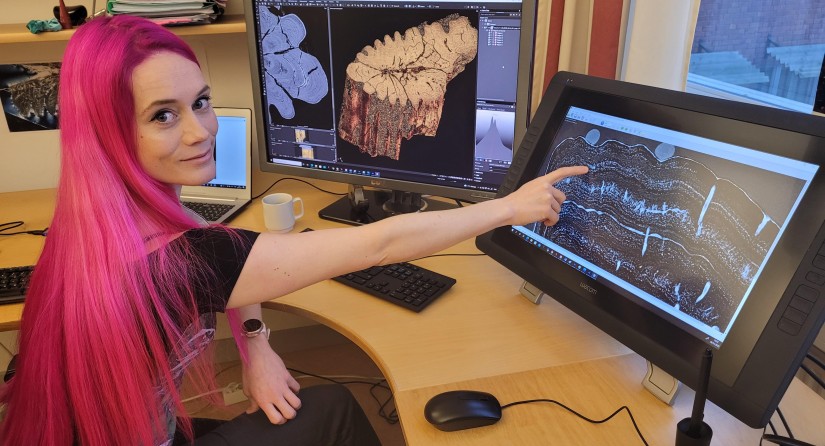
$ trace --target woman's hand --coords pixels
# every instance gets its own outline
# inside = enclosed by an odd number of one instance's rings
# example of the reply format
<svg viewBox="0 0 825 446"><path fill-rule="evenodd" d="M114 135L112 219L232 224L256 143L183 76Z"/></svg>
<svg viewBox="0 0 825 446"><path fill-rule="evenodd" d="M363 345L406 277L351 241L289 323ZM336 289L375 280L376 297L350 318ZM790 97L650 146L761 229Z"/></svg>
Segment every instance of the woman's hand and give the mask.
<svg viewBox="0 0 825 446"><path fill-rule="evenodd" d="M587 166L571 166L559 168L545 175L532 180L510 194L502 198L510 207L512 214L510 225L522 225L540 221L549 227L558 222L562 204L566 199L565 194L553 186L558 182L572 176L585 174L589 170Z"/></svg>
<svg viewBox="0 0 825 446"><path fill-rule="evenodd" d="M282 424L295 417L301 404L298 394L300 387L299 383L292 377L281 358L272 350L266 339L262 335L248 340L248 353L249 363L243 367L243 391L249 397L250 405L246 412L252 413L259 409L263 410L272 424Z"/></svg>

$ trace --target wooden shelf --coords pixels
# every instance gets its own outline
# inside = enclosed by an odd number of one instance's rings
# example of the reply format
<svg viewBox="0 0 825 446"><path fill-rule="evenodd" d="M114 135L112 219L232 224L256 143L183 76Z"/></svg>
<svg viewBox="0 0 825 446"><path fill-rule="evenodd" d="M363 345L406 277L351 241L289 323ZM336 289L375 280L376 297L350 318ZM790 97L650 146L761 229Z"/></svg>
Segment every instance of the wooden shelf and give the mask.
<svg viewBox="0 0 825 446"><path fill-rule="evenodd" d="M33 34L27 29L26 24L0 24L0 44L34 43L47 42L66 42L74 33L74 29L54 32L44 32L37 34ZM167 28L176 34L181 36L210 35L240 33L245 33L245 23L243 15L229 15L220 17L216 23L205 25L181 26Z"/></svg>

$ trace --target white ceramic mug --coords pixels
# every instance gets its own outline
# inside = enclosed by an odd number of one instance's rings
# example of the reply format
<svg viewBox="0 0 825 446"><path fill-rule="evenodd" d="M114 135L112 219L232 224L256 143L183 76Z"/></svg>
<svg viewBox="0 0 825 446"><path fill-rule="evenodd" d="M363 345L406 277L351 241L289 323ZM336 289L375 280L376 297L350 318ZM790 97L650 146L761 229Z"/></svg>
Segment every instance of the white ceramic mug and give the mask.
<svg viewBox="0 0 825 446"><path fill-rule="evenodd" d="M267 229L272 232L285 233L292 230L296 220L303 216L304 210L302 199L286 193L274 193L266 196L262 199L264 222ZM296 205L300 207L296 213Z"/></svg>

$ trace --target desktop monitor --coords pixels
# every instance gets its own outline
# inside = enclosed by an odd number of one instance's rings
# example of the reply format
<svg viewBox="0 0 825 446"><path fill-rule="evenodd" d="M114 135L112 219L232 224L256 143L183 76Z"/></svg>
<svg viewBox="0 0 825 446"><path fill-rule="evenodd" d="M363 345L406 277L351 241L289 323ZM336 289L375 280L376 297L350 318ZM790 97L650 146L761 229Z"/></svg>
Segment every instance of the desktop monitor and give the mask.
<svg viewBox="0 0 825 446"><path fill-rule="evenodd" d="M245 8L252 72L261 171L350 183L350 196L319 212L321 217L358 224L376 220L389 214L437 208L441 202L421 199L422 193L469 201L492 199L512 162L513 150L527 128L532 65L535 12L535 0L253 0Z"/></svg>
<svg viewBox="0 0 825 446"><path fill-rule="evenodd" d="M498 194L504 196L531 179L565 165L589 165L588 174L562 180L555 186L566 194L558 224L549 228L540 223L499 228L476 238L479 249L680 381L697 389L703 352L709 348L713 354L708 399L753 428L766 425L825 320L825 299L821 296L825 279L825 205L825 124L823 118L662 89L561 72L553 78Z"/></svg>

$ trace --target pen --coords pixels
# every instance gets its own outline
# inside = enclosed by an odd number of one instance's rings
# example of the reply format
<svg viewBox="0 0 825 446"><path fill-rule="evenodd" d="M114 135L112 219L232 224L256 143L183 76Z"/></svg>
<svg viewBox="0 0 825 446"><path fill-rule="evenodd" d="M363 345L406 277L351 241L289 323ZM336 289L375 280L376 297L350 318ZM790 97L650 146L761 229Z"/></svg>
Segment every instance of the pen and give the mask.
<svg viewBox="0 0 825 446"><path fill-rule="evenodd" d="M703 412L707 394L713 353L710 348L706 348L702 358L700 374L700 382L695 395L693 408L690 420L690 424L687 433L690 436L696 438L700 435L701 429L701 425L704 416Z"/></svg>

